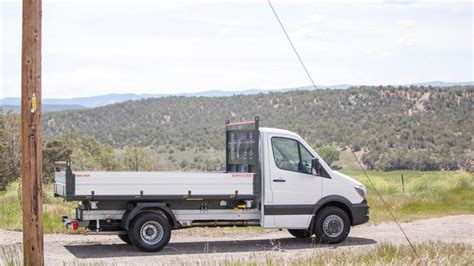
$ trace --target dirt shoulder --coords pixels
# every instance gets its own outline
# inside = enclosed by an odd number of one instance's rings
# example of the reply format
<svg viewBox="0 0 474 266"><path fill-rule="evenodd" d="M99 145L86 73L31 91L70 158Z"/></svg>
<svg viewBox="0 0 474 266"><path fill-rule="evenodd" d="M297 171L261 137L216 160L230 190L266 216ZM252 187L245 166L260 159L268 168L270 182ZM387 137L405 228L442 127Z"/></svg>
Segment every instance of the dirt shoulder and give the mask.
<svg viewBox="0 0 474 266"><path fill-rule="evenodd" d="M347 250L356 253L375 247L379 243L406 244L406 241L395 223L383 223L376 225L363 225L352 228L349 238L344 242L338 245L323 245L316 243L313 238L308 240L295 239L285 231L272 230L221 228L214 229L202 228L197 228L173 231L172 238L169 245L162 251L158 253L144 253L120 241L117 236L104 236L61 234L45 234L45 265L61 265L65 263L84 264L93 263L127 265L194 263L205 261L212 263L231 260L252 261L268 257L280 257L284 260L340 250ZM460 215L421 220L400 224L414 243L422 242L439 241L450 243L465 243L474 244L474 215ZM17 249L21 247L22 233L0 229L0 245L6 248Z"/></svg>

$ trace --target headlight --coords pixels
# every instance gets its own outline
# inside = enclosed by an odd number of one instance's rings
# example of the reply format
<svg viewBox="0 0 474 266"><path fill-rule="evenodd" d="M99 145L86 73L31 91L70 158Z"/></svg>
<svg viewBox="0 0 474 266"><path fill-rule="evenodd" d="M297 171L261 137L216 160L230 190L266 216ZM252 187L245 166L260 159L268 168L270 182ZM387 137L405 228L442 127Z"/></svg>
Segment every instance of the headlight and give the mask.
<svg viewBox="0 0 474 266"><path fill-rule="evenodd" d="M357 185L354 187L356 191L363 199L367 200L367 194L366 189L364 185Z"/></svg>

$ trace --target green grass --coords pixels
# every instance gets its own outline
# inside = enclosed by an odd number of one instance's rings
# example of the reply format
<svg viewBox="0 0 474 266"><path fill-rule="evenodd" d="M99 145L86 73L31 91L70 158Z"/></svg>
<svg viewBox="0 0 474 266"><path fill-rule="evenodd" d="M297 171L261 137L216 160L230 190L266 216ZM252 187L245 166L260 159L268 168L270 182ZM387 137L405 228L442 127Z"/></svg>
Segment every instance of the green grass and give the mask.
<svg viewBox="0 0 474 266"><path fill-rule="evenodd" d="M43 208L43 227L45 233L54 233L69 232L69 230L65 229L60 219L61 215L70 215L74 214L74 209L77 203L65 202L62 199L54 198L53 195L52 185L45 185L43 195L44 195ZM20 201L21 201L21 188L18 182L13 182L8 186L7 191L0 196L0 228L11 230L22 230L22 209Z"/></svg>
<svg viewBox="0 0 474 266"><path fill-rule="evenodd" d="M460 214L474 214L474 193L471 192L474 187L474 175L464 171L434 171L430 172L414 171L401 171L385 172L372 170L374 171L367 171L376 188L394 211L395 215L403 221L408 221L423 218ZM368 189L370 210L371 214L371 222L379 222L391 220L390 216L377 196L373 188L361 170L343 169L342 172L364 183ZM403 190L401 178L402 173L404 177L405 189Z"/></svg>
<svg viewBox="0 0 474 266"><path fill-rule="evenodd" d="M379 244L373 249L367 251L343 250L335 250L322 254L316 251L312 256L297 259L291 258L282 260L274 257L267 257L265 265L388 265L469 265L473 262L474 258L472 251L473 246L469 244L457 244L437 242L418 244L414 247L423 259L421 260L414 254L410 247L405 245ZM260 263L246 262L241 265L256 265ZM229 265L236 265L229 261Z"/></svg>

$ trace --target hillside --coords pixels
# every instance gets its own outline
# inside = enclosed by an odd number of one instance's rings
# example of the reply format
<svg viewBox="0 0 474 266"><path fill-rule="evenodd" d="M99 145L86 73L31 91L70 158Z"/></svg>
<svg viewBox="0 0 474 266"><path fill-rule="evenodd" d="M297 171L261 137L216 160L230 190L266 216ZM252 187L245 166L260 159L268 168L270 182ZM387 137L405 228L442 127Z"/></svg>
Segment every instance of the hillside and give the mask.
<svg viewBox="0 0 474 266"><path fill-rule="evenodd" d="M45 135L50 138L57 137L72 126L80 132L92 134L102 142L117 147L128 145L150 147L161 153L166 153L172 150L193 151L224 150L224 122L228 117L232 120L251 119L256 115L260 116L262 126L288 129L299 133L314 147L329 145L344 146L351 143L357 151L361 148L365 151L364 162L371 168L377 163L387 170L414 168L428 170L432 168L452 169L469 166L474 128L474 101L473 96L474 86L459 86L443 88L421 87L363 87L339 90L295 91L250 95L239 95L227 97L170 97L132 101L92 109L57 112L45 114L43 119Z"/></svg>

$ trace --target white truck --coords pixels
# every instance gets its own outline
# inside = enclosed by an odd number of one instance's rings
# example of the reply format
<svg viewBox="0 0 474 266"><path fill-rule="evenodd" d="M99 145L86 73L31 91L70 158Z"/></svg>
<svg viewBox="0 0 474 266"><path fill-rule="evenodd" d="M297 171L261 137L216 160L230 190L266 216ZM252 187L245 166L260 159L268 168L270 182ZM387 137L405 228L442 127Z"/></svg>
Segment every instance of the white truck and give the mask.
<svg viewBox="0 0 474 266"><path fill-rule="evenodd" d="M345 240L352 226L367 222L369 218L366 189L363 184L339 172L332 170L300 136L287 130L259 127L259 121L257 116L254 121L234 123L226 122L226 172L121 172L73 171L69 160L63 168L56 168L54 188L56 197L61 197L68 201L79 201L75 218L62 217L65 226L74 230L84 226L89 234L116 234L125 242L147 252L159 251L169 243L172 230L200 226L260 226L264 228L287 229L290 234L298 238L308 238L314 234L319 242L333 244Z"/></svg>

